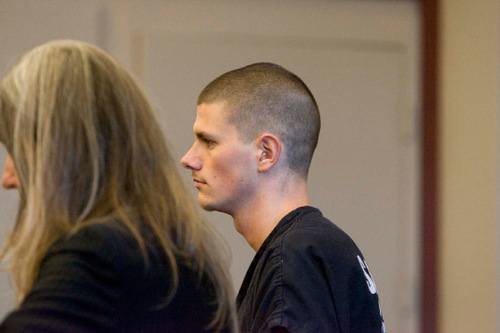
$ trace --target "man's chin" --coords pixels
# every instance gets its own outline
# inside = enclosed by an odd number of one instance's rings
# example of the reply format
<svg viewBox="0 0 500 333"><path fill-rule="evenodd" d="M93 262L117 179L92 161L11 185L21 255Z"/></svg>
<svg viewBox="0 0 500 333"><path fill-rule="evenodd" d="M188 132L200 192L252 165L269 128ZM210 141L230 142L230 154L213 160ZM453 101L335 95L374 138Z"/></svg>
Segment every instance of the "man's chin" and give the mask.
<svg viewBox="0 0 500 333"><path fill-rule="evenodd" d="M206 211L211 211L209 212L216 210L212 203L204 201L198 200L199 203L202 209Z"/></svg>
<svg viewBox="0 0 500 333"><path fill-rule="evenodd" d="M223 204L225 203L221 201L215 202L212 197L198 196L198 202L203 210L211 212L214 211L230 214L226 209L225 209L227 205Z"/></svg>
<svg viewBox="0 0 500 333"><path fill-rule="evenodd" d="M200 204L203 210L211 212L215 210L215 208L209 204L205 204L201 203Z"/></svg>

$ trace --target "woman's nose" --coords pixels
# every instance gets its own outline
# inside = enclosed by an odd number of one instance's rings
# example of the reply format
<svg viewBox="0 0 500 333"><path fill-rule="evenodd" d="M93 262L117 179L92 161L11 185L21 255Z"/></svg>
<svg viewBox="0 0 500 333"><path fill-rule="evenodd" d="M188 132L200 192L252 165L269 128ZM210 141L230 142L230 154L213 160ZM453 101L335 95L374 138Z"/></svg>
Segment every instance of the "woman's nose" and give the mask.
<svg viewBox="0 0 500 333"><path fill-rule="evenodd" d="M19 181L17 173L12 157L8 154L5 164L4 172L2 176L1 183L2 187L6 189L11 189L18 188L19 186Z"/></svg>

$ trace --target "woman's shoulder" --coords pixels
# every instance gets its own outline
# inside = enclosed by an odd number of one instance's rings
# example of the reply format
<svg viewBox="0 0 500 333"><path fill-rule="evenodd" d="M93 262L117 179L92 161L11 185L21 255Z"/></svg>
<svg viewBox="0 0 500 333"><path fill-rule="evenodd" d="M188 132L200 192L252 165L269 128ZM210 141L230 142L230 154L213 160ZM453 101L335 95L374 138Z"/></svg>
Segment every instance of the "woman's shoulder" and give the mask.
<svg viewBox="0 0 500 333"><path fill-rule="evenodd" d="M106 256L112 256L127 250L134 250L138 249L138 245L131 233L117 222L108 223L90 224L79 228L75 230L71 230L65 233L56 240L49 250L49 253L64 251L98 252Z"/></svg>
<svg viewBox="0 0 500 333"><path fill-rule="evenodd" d="M148 246L146 252L142 251L138 241L126 227L117 222L105 223L91 224L66 233L59 237L49 249L42 263L42 267L45 262L59 262L53 260L55 257L66 262L79 262L91 264L98 264L107 266L117 274L132 274L135 272L140 276L146 268L146 257L158 256L158 252L154 246Z"/></svg>

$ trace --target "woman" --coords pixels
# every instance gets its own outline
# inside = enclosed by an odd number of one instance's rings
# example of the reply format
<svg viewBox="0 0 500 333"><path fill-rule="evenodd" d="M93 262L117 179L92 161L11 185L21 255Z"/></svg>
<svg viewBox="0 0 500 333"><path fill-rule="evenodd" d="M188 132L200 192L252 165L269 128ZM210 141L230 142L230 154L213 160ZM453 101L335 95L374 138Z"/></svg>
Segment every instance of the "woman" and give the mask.
<svg viewBox="0 0 500 333"><path fill-rule="evenodd" d="M38 47L25 54L0 85L0 139L7 149L16 167L10 166L10 173L17 171L17 179L3 178L4 187L19 187L20 204L16 223L0 256L12 274L20 306L0 324L0 332L169 332L234 331L235 323L230 283L219 248L220 241L206 222L199 216L195 205L181 182L152 109L144 94L128 73L107 54L95 46L75 41L55 41Z"/></svg>

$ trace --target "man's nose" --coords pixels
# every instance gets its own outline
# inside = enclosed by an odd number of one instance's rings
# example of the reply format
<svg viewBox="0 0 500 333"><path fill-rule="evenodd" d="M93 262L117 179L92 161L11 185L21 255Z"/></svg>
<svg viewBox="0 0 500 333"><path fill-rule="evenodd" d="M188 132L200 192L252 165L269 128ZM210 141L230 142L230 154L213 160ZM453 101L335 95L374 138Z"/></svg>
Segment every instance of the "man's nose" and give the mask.
<svg viewBox="0 0 500 333"><path fill-rule="evenodd" d="M185 168L193 170L199 170L201 167L201 162L194 152L194 146L182 157L181 161L181 165Z"/></svg>

